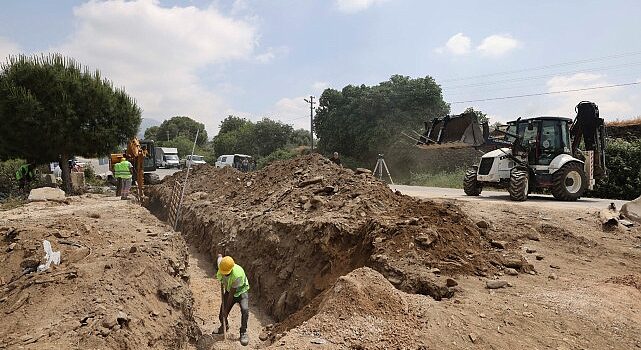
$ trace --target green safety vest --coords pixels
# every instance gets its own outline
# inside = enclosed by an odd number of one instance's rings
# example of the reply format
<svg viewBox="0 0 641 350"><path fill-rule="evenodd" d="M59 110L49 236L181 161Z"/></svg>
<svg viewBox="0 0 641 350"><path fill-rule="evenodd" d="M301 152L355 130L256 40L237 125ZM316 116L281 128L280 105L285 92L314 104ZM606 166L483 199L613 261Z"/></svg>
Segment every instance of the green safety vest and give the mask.
<svg viewBox="0 0 641 350"><path fill-rule="evenodd" d="M247 292L250 288L249 283L243 268L239 265L235 264L230 274L224 277L227 277L225 289L226 291L230 291L232 287L233 281L237 280L238 278L242 278L243 284L239 287L233 297L238 297L242 294ZM219 281L223 282L223 276L218 271L215 276Z"/></svg>
<svg viewBox="0 0 641 350"><path fill-rule="evenodd" d="M131 163L125 160L118 163L114 164L114 176L117 178L129 179L132 178L129 168L131 165Z"/></svg>

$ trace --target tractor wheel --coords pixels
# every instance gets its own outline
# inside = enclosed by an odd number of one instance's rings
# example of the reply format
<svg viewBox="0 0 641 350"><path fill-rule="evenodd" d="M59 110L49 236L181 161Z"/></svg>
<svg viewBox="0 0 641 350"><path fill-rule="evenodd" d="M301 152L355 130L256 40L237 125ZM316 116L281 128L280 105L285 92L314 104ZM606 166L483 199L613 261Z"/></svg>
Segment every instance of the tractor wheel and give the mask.
<svg viewBox="0 0 641 350"><path fill-rule="evenodd" d="M518 201L524 201L527 199L529 187L529 174L528 170L522 169L514 169L511 173L510 180L508 188L509 195L511 200Z"/></svg>
<svg viewBox="0 0 641 350"><path fill-rule="evenodd" d="M582 165L576 162L571 162L564 165L552 175L552 186L550 189L554 197L559 200L568 201L574 201L580 198L586 190L588 181Z"/></svg>
<svg viewBox="0 0 641 350"><path fill-rule="evenodd" d="M477 178L477 167L472 167L467 170L465 174L464 181L464 191L466 195L471 196L479 196L482 190L482 186L478 183Z"/></svg>

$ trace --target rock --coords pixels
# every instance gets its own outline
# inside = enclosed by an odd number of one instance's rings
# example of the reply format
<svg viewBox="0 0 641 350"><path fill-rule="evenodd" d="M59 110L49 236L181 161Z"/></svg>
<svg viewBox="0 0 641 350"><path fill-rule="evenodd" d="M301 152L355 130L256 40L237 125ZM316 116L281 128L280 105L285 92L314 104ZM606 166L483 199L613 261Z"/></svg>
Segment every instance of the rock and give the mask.
<svg viewBox="0 0 641 350"><path fill-rule="evenodd" d="M309 199L310 198L304 195L301 195L299 198L299 203L303 204L307 202Z"/></svg>
<svg viewBox="0 0 641 350"><path fill-rule="evenodd" d="M560 266L553 264L548 265L550 266L550 268L556 269L560 269Z"/></svg>
<svg viewBox="0 0 641 350"><path fill-rule="evenodd" d="M437 275L441 273L440 269L436 268L433 268L429 270L431 273L436 274L437 274Z"/></svg>
<svg viewBox="0 0 641 350"><path fill-rule="evenodd" d="M14 250L17 244L18 243L12 243L8 246L7 251L9 252Z"/></svg>
<svg viewBox="0 0 641 350"><path fill-rule="evenodd" d="M202 191L198 191L191 194L190 197L195 200L203 200L208 198L208 193Z"/></svg>
<svg viewBox="0 0 641 350"><path fill-rule="evenodd" d="M509 256L504 259L503 265L508 268L520 269L524 266L525 262L524 263L523 258L514 256Z"/></svg>
<svg viewBox="0 0 641 350"><path fill-rule="evenodd" d="M491 289L498 289L503 288L508 286L508 282L503 280L487 280L486 283L486 288Z"/></svg>
<svg viewBox="0 0 641 350"><path fill-rule="evenodd" d="M133 246L131 246L130 250L129 248L129 253L135 253L138 249L135 245Z"/></svg>
<svg viewBox="0 0 641 350"><path fill-rule="evenodd" d="M512 268L507 268L503 271L505 271L505 274L509 275L514 276L518 275L518 271L516 269Z"/></svg>
<svg viewBox="0 0 641 350"><path fill-rule="evenodd" d="M303 188L301 187L306 187L306 186L322 182L323 181L323 177L314 177L314 178L302 181L298 184L298 187Z"/></svg>
<svg viewBox="0 0 641 350"><path fill-rule="evenodd" d="M531 253L529 254L533 253L536 253L536 249L528 248L526 248L526 253Z"/></svg>
<svg viewBox="0 0 641 350"><path fill-rule="evenodd" d="M544 255L540 254L538 254L535 256L536 260L540 260L539 261L544 259Z"/></svg>
<svg viewBox="0 0 641 350"><path fill-rule="evenodd" d="M557 280L558 278L556 274L551 274L547 277L552 280Z"/></svg>
<svg viewBox="0 0 641 350"><path fill-rule="evenodd" d="M531 229L527 232L526 237L529 239L535 241L540 241L540 235L536 230L532 229Z"/></svg>
<svg viewBox="0 0 641 350"><path fill-rule="evenodd" d="M259 339L262 341L267 341L265 340L269 339L269 333L265 331L262 331L259 335Z"/></svg>
<svg viewBox="0 0 641 350"><path fill-rule="evenodd" d="M458 282L451 278L447 278L446 281L446 286L449 287L454 287L458 285Z"/></svg>
<svg viewBox="0 0 641 350"><path fill-rule="evenodd" d="M37 201L47 201L62 202L66 201L65 192L59 189L48 187L42 187L44 188L39 188L31 190L28 197L28 201L32 202Z"/></svg>
<svg viewBox="0 0 641 350"><path fill-rule="evenodd" d="M470 333L468 336L470 340L472 343L476 343L476 342L478 338L478 336L474 333Z"/></svg>
<svg viewBox="0 0 641 350"><path fill-rule="evenodd" d="M624 203L620 211L622 215L626 218L630 220L641 224L641 196L636 199L625 203Z"/></svg>
<svg viewBox="0 0 641 350"><path fill-rule="evenodd" d="M487 221L483 220L479 220L481 221L476 222L476 226L483 229L487 229L491 226L490 225Z"/></svg>
<svg viewBox="0 0 641 350"><path fill-rule="evenodd" d="M325 186L321 188L314 191L314 194L320 194L327 195L332 194L337 191L336 190L333 186Z"/></svg>
<svg viewBox="0 0 641 350"><path fill-rule="evenodd" d="M364 168L356 168L356 174L372 174L372 171L368 169Z"/></svg>
<svg viewBox="0 0 641 350"><path fill-rule="evenodd" d="M501 249L506 249L507 245L507 242L503 241L496 241L492 240L490 243L493 247Z"/></svg>
<svg viewBox="0 0 641 350"><path fill-rule="evenodd" d="M433 244L435 240L435 236L430 234L423 233L415 237L415 241L420 245L424 247L428 247Z"/></svg>
<svg viewBox="0 0 641 350"><path fill-rule="evenodd" d="M110 329L114 327L114 326L118 324L118 314L113 314L109 316L105 316L102 321L101 324L104 328Z"/></svg>
<svg viewBox="0 0 641 350"><path fill-rule="evenodd" d="M90 213L89 216L91 218L97 219L101 217L99 213L93 212L94 213Z"/></svg>
<svg viewBox="0 0 641 350"><path fill-rule="evenodd" d="M326 342L327 341L321 338L315 338L309 341L313 344L325 344Z"/></svg>

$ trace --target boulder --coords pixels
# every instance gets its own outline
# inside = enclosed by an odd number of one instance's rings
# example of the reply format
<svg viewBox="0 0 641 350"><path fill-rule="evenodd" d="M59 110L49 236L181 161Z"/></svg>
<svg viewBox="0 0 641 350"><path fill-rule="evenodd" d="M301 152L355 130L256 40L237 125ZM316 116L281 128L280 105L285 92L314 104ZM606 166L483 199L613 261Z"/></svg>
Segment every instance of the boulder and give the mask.
<svg viewBox="0 0 641 350"><path fill-rule="evenodd" d="M636 199L625 203L621 208L621 214L628 219L636 222L641 224L641 197Z"/></svg>
<svg viewBox="0 0 641 350"><path fill-rule="evenodd" d="M39 201L47 201L64 202L66 199L65 192L59 189L55 188L47 187L42 187L44 188L39 188L31 190L28 199L30 202Z"/></svg>

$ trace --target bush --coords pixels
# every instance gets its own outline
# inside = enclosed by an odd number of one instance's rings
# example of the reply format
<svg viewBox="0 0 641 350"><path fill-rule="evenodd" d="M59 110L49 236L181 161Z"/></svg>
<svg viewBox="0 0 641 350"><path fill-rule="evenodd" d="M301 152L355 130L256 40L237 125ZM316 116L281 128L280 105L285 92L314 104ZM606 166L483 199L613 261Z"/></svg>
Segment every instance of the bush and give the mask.
<svg viewBox="0 0 641 350"><path fill-rule="evenodd" d="M606 148L606 166L608 170L608 178L598 181L593 191L588 191L587 195L591 197L630 200L641 196L641 139L637 139L632 141L627 141L620 139L610 140Z"/></svg>
<svg viewBox="0 0 641 350"><path fill-rule="evenodd" d="M24 160L16 159L0 162L0 200L3 200L8 197L18 195L18 184L15 177L16 172L25 162Z"/></svg>
<svg viewBox="0 0 641 350"><path fill-rule="evenodd" d="M277 160L281 160L290 159L295 157L298 155L293 150L283 149L277 149L277 150L264 157L258 159L257 164L257 169L261 169L267 165Z"/></svg>
<svg viewBox="0 0 641 350"><path fill-rule="evenodd" d="M462 168L459 168L452 171L444 171L436 173L411 173L409 178L408 185L425 186L431 187L452 188L460 189L463 188L463 181L466 169Z"/></svg>

